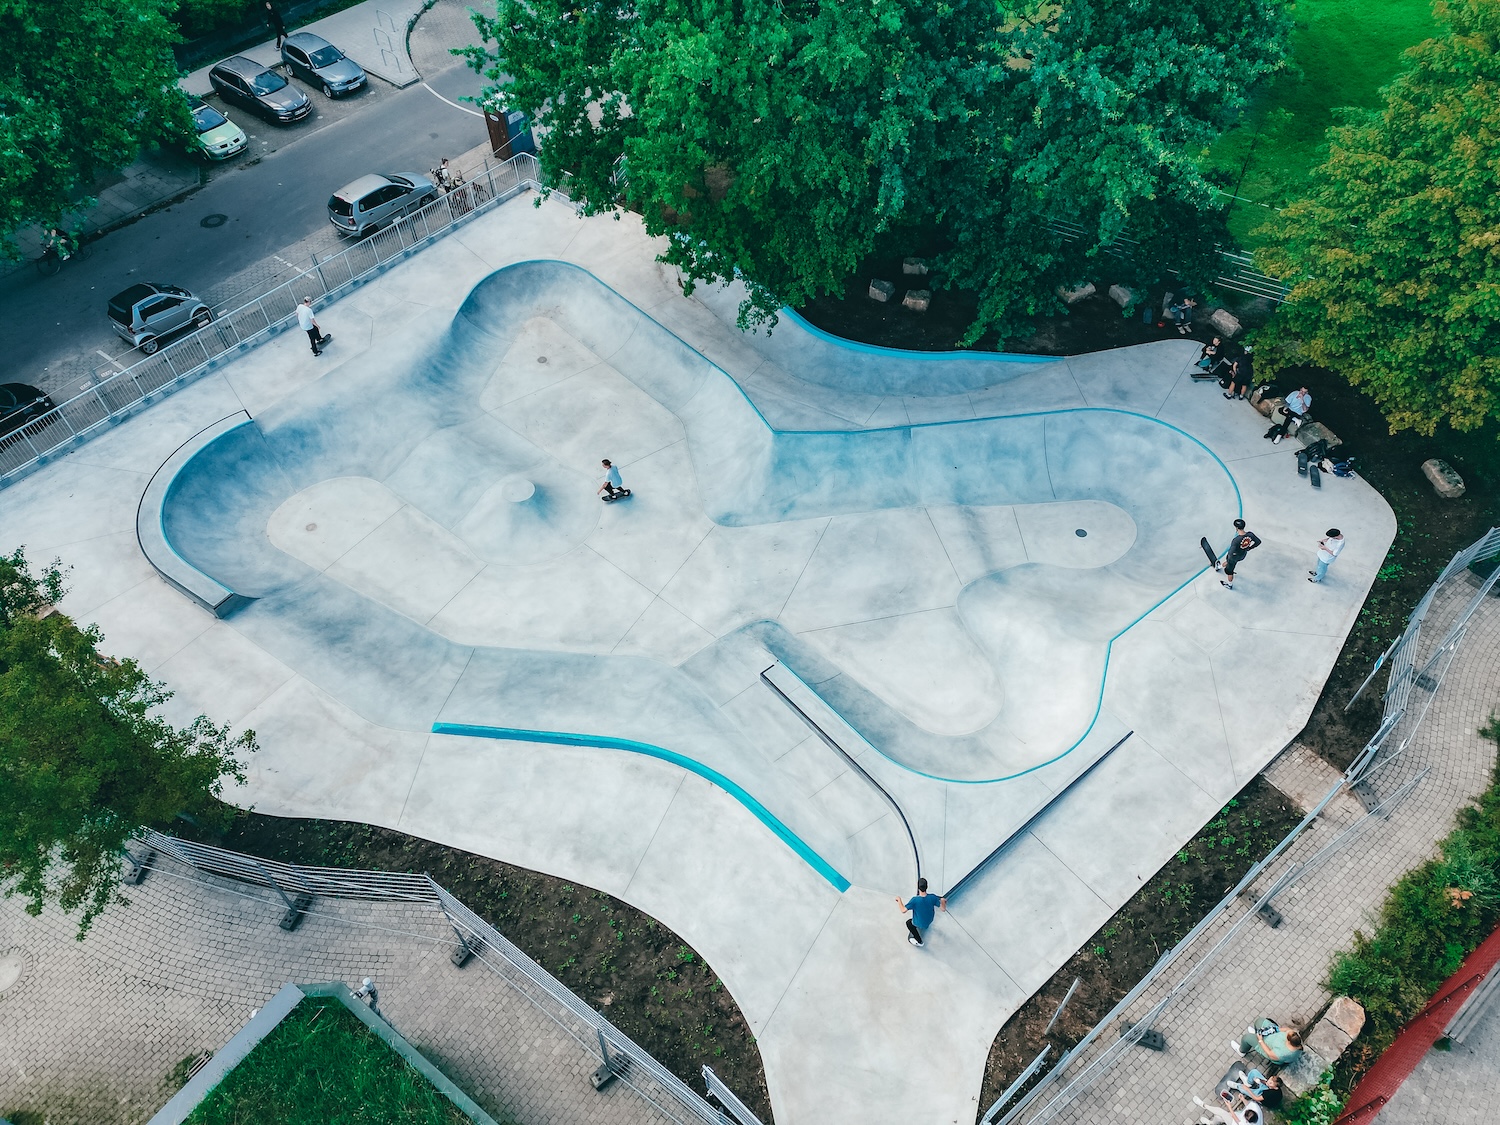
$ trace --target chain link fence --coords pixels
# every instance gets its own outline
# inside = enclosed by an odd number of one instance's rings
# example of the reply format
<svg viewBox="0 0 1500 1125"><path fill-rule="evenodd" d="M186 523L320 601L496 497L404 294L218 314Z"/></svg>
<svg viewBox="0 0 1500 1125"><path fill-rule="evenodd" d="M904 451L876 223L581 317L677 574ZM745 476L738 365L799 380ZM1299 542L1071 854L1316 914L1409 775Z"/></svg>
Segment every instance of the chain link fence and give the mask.
<svg viewBox="0 0 1500 1125"><path fill-rule="evenodd" d="M127 856L131 870L125 879L139 878L161 855L207 875L272 889L286 908L282 928L293 929L319 898L389 901L425 905L439 913L454 936L452 960L460 966L471 959L506 983L565 1032L598 1064L593 1077L596 1086L617 1079L677 1125L761 1125L758 1119L707 1067L703 1067L706 1087L725 1109L713 1106L470 909L426 875L296 865L269 860L147 831L139 839L146 852Z"/></svg>
<svg viewBox="0 0 1500 1125"><path fill-rule="evenodd" d="M1388 816L1425 778L1432 767L1405 756L1461 643L1465 629L1485 597L1500 594L1500 528L1495 528L1453 558L1413 611L1401 635L1380 658L1349 706L1365 692L1383 668L1389 668L1380 727L1341 777L1292 831L1233 888L1093 1029L1027 1089L1024 1074L981 1117L982 1125L1037 1125L1054 1120L1148 1035L1171 1007L1189 994L1206 969L1225 953L1257 918L1276 924L1275 899ZM1314 853L1304 847L1287 854L1330 803L1346 789L1362 802L1367 812ZM1045 1051L1028 1070L1035 1074L1043 1064ZM1118 1026L1118 1038L1109 1042L1104 1033Z"/></svg>
<svg viewBox="0 0 1500 1125"><path fill-rule="evenodd" d="M312 296L315 308L331 302L477 216L526 191L541 189L541 169L534 155L520 154L498 165L486 163L465 173L465 182L419 210L327 256L312 255L311 264L194 331L125 368L100 378L80 393L0 437L0 488L8 485L36 467L72 449L219 365L257 346L295 323L296 308L304 296Z"/></svg>

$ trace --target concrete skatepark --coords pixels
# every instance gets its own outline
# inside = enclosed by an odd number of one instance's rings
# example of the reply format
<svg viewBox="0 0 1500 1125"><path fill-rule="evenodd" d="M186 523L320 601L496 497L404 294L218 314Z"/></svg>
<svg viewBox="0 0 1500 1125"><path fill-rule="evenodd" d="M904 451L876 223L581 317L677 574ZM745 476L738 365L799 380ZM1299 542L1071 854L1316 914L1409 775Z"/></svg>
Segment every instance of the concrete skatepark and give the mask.
<svg viewBox="0 0 1500 1125"><path fill-rule="evenodd" d="M1182 340L1067 359L912 355L846 345L786 317L769 337L735 330L733 291L684 298L637 225L512 202L319 314L338 342L318 361L292 336L262 347L0 494L4 543L75 565L68 609L180 693L169 708L254 727L263 745L239 800L267 812L369 820L577 880L628 899L682 933L722 974L757 1033L778 1121L973 1120L985 1054L996 1029L1168 856L1294 736L1306 719L1395 531L1388 507L1358 479L1310 491L1254 413L1187 377L1196 346ZM911 893L914 855L936 889L952 887L1022 825L1028 827L956 896L921 953L908 948L891 895ZM1230 593L1205 568L1198 536L1222 545L1241 512L1265 540ZM1337 524L1351 543L1324 586L1303 582L1317 536ZM615 459L636 495L608 507L593 496L599 457ZM858 768L813 733L788 701L822 729Z"/></svg>

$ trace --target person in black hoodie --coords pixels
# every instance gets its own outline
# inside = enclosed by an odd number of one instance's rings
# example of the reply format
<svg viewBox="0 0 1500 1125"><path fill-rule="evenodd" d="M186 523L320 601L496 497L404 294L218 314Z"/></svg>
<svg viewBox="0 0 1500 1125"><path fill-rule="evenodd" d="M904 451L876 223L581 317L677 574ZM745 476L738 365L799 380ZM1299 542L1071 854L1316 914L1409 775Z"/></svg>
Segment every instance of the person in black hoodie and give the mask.
<svg viewBox="0 0 1500 1125"><path fill-rule="evenodd" d="M264 0L264 20L275 36L275 46L279 51L286 37L286 30L283 18L271 0Z"/></svg>

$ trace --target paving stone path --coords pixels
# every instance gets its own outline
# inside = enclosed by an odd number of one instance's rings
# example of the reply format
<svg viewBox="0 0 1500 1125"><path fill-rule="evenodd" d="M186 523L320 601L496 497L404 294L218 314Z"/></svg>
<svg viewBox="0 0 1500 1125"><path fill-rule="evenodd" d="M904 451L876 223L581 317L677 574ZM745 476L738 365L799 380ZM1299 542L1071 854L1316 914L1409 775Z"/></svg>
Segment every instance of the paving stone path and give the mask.
<svg viewBox="0 0 1500 1125"><path fill-rule="evenodd" d="M1249 918L1218 957L1206 957L1249 909L1243 899L1214 925L1129 1009L1125 1025L1140 1019L1200 962L1204 968L1155 1023L1168 1042L1162 1053L1134 1046L1065 1105L1047 1107L1043 1096L1019 1117L1019 1121L1114 1125L1122 1121L1197 1122L1194 1095L1207 1099L1234 1057L1227 1043L1260 1015L1305 1028L1329 999L1322 985L1333 954L1347 946L1356 928L1368 930L1390 883L1434 853L1436 843L1452 826L1454 814L1488 785L1495 763L1495 745L1477 732L1500 707L1500 599L1487 598L1475 614L1425 720L1406 752L1378 773L1375 800L1385 800L1427 770L1387 819L1372 817L1336 850L1279 894L1273 903L1284 919L1277 929ZM1446 1087L1442 1061L1430 1065L1431 1077L1389 1117L1394 1125L1482 1120L1500 1092L1500 1071L1494 1068L1497 1033L1493 1016L1475 1034L1491 1065L1466 1086ZM1311 860L1364 813L1359 803L1341 796L1271 869L1257 888L1262 894L1290 864ZM1266 771L1287 791L1327 792L1326 765L1293 749ZM1474 592L1461 581L1440 592L1429 620L1440 619ZM1117 1038L1112 1028L1096 1042L1095 1058ZM1084 1071L1082 1060L1053 1088L1058 1091Z"/></svg>
<svg viewBox="0 0 1500 1125"><path fill-rule="evenodd" d="M163 858L140 886L127 888L129 904L110 907L80 943L73 920L54 910L32 919L18 899L0 900L0 1118L29 1113L51 1125L123 1125L145 1121L176 1092L168 1077L181 1060L220 1048L282 984L375 979L383 1015L495 1118L523 1125L651 1125L669 1120L620 1082L595 1093L588 1079L598 1060L510 986L474 960L460 970L449 962L454 937L436 909L412 904L319 899L297 931L280 930L281 902L267 889L211 878Z"/></svg>

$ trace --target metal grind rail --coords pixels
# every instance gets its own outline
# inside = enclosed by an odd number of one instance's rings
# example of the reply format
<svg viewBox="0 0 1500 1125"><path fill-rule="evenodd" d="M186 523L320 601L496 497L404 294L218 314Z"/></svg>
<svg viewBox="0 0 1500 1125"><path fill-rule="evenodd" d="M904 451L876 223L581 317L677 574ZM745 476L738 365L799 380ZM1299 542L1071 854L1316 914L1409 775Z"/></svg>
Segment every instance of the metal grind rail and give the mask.
<svg viewBox="0 0 1500 1125"><path fill-rule="evenodd" d="M319 867L284 863L180 839L149 830L139 835L146 852L127 856L133 870L126 881L139 881L159 856L165 856L201 873L273 889L286 905L293 929L318 897L431 905L453 932L451 960L457 965L476 960L559 1026L599 1063L592 1080L596 1088L618 1079L677 1125L762 1125L715 1076L707 1089L729 1112L715 1108L522 951L427 875Z"/></svg>
<svg viewBox="0 0 1500 1125"><path fill-rule="evenodd" d="M321 260L310 268L115 373L0 438L0 487L6 486L33 469L74 448L184 386L225 360L245 353L295 324L296 307L309 295L317 307L341 297L465 223L526 191L542 189L540 167L534 155L520 154L505 162L467 171L467 182L417 211Z"/></svg>

